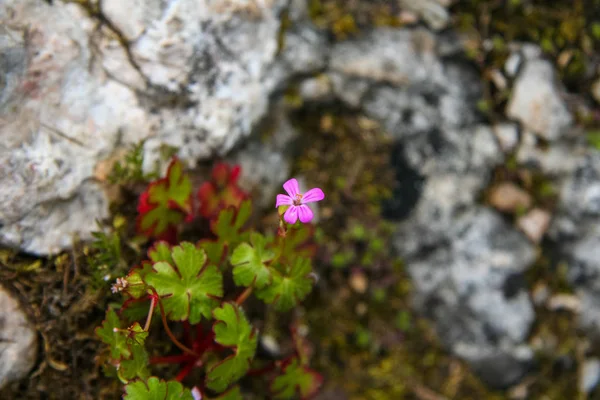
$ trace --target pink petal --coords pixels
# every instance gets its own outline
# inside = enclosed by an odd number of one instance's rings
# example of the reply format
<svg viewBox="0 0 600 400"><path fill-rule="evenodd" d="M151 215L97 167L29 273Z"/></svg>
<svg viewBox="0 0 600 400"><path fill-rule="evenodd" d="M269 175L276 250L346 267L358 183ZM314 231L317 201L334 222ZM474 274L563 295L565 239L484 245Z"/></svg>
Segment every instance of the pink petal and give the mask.
<svg viewBox="0 0 600 400"><path fill-rule="evenodd" d="M291 198L295 198L297 194L300 194L298 182L295 178L293 178L283 183L283 187L288 194Z"/></svg>
<svg viewBox="0 0 600 400"><path fill-rule="evenodd" d="M309 190L304 194L302 199L302 203L307 203L319 201L324 199L325 196L323 191L319 188L314 188Z"/></svg>
<svg viewBox="0 0 600 400"><path fill-rule="evenodd" d="M290 197L286 195L280 194L278 194L276 198L276 208L282 205L292 205L293 203L293 199Z"/></svg>
<svg viewBox="0 0 600 400"><path fill-rule="evenodd" d="M300 220L302 223L306 223L310 222L313 218L313 213L311 209L307 206L306 205L302 205L297 207L298 211L298 215Z"/></svg>
<svg viewBox="0 0 600 400"><path fill-rule="evenodd" d="M284 219L287 223L291 224L295 224L298 218L298 208L300 207L294 206L289 207L284 214Z"/></svg>

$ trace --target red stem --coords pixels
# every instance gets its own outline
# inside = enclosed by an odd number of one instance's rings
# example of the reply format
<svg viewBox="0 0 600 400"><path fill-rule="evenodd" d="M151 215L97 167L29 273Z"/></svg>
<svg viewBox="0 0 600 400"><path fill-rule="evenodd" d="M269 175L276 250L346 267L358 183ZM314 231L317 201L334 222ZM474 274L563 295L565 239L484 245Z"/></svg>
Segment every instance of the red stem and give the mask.
<svg viewBox="0 0 600 400"><path fill-rule="evenodd" d="M169 337L174 344L183 351L192 355L196 357L200 357L197 353L187 347L178 341L173 334L168 326L166 318L166 314L163 306L156 291L152 289L155 297L158 301L159 308L161 313L161 318L166 332Z"/></svg>
<svg viewBox="0 0 600 400"><path fill-rule="evenodd" d="M183 355L161 356L157 357L153 357L149 360L151 364L179 364L181 363L195 361L197 357L187 354L181 354Z"/></svg>
<svg viewBox="0 0 600 400"><path fill-rule="evenodd" d="M178 375L174 378L176 381L181 382L192 370L195 366L197 361L193 360L195 361L191 361L184 366L180 371Z"/></svg>
<svg viewBox="0 0 600 400"><path fill-rule="evenodd" d="M276 368L276 364L275 362L271 362L271 363L264 367L256 369L250 370L248 371L246 375L249 376L253 376L262 375L267 373L270 372Z"/></svg>
<svg viewBox="0 0 600 400"><path fill-rule="evenodd" d="M183 338L188 347L193 347L193 342L190 334L190 330L191 326L188 320L185 321L183 321Z"/></svg>

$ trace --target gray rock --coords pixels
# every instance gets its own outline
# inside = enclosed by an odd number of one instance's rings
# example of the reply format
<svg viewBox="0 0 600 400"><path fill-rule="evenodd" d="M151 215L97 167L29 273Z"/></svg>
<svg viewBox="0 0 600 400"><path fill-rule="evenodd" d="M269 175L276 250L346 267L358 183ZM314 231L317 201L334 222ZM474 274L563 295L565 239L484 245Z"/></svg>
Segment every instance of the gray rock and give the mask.
<svg viewBox="0 0 600 400"><path fill-rule="evenodd" d="M478 74L468 63L460 61L460 55L444 58L440 54L441 47L447 48L442 36L436 35L422 28L399 30L380 28L354 41L347 41L334 46L331 55L330 70L334 93L351 107L361 106L367 115L382 122L387 131L397 137L415 135L441 128L461 128L477 122L476 104L482 94Z"/></svg>
<svg viewBox="0 0 600 400"><path fill-rule="evenodd" d="M580 325L596 338L600 339L600 254L598 250L600 242L600 154L596 151L590 151L578 159L576 170L564 180L560 190L560 200L558 208L549 231L549 236L557 245L557 255L561 257L556 261L565 261L569 267L567 276L581 302L579 313L579 319Z"/></svg>
<svg viewBox="0 0 600 400"><path fill-rule="evenodd" d="M37 338L36 331L27 320L17 301L4 289L0 285L0 390L9 383L24 378L34 366L37 355Z"/></svg>
<svg viewBox="0 0 600 400"><path fill-rule="evenodd" d="M502 162L505 157L491 127L479 123L475 105L482 94L479 74L447 44L446 35L436 35L420 28L403 30L378 29L361 38L335 45L332 51L329 75L335 95L350 107L360 108L370 117L380 122L397 140L392 159L399 183L394 192L394 204L383 208L388 217L398 221L394 242L395 249L406 262L415 288L415 307L431 318L443 342L453 353L469 362L480 376L495 387L505 387L516 382L527 370L533 359L532 350L524 344L534 318L533 307L523 286L523 272L535 259L534 248L525 237L492 211L476 204L481 191L486 187L493 167Z"/></svg>
<svg viewBox="0 0 600 400"><path fill-rule="evenodd" d="M539 142L539 138L530 131L523 131L521 141L516 153L516 160L521 166L539 170L548 177L559 178L572 174L575 170L585 149L581 146L569 140L561 140L551 143L550 146L544 146ZM575 131L570 131L564 136L572 136Z"/></svg>
<svg viewBox="0 0 600 400"><path fill-rule="evenodd" d="M446 239L446 243L431 247L422 247L407 260L409 271L415 287L415 304L417 309L432 318L443 342L458 356L468 361L485 381L495 387L506 387L516 382L527 370L532 362L532 352L523 344L534 320L533 307L524 288L523 272L535 259L534 249L525 238L493 212L483 208L475 208L454 219L453 226ZM397 244L396 248L403 249L403 244Z"/></svg>
<svg viewBox="0 0 600 400"><path fill-rule="evenodd" d="M596 358L591 358L586 360L583 366L580 377L579 384L579 388L580 392L587 393L591 392L597 385L600 379L600 361Z"/></svg>
<svg viewBox="0 0 600 400"><path fill-rule="evenodd" d="M501 148L503 152L508 153L512 152L516 148L519 143L519 132L517 124L504 122L494 125L493 130L495 134Z"/></svg>
<svg viewBox="0 0 600 400"><path fill-rule="evenodd" d="M322 69L326 61L325 41L307 22L295 21L285 35L285 48L277 48L282 15L289 2L285 0L257 2L223 0L199 3L195 0L141 1L128 2L126 8L120 1L108 0L101 3L101 10L118 32L97 29L99 21L90 18L82 8L72 3L55 2L51 5L38 0L7 0L0 3L0 81L3 85L0 100L0 242L36 254L50 254L69 246L74 233L87 240L95 225L89 222L107 215L107 202L100 185L92 183L96 167L126 145L145 139L145 168L153 169L159 160L159 149L166 145L179 148L178 156L192 167L201 159L225 154L252 132L268 111L271 94L282 88L293 75ZM290 6L291 19L302 17L302 6L296 2ZM116 33L131 42L126 50L115 37Z"/></svg>
<svg viewBox="0 0 600 400"><path fill-rule="evenodd" d="M437 30L445 28L450 20L450 16L445 6L448 6L448 1L436 0L423 0L419 1L405 0L400 0L400 3L403 8L407 10L415 13L421 17L432 29Z"/></svg>
<svg viewBox="0 0 600 400"><path fill-rule="evenodd" d="M229 158L231 162L239 164L242 169L239 185L245 190L253 194L254 205L263 209L272 209L275 204L276 195L281 192L283 182L290 178L291 166L291 160L293 144L298 138L298 133L289 121L282 105L272 108L271 115L272 133L267 139L256 139L249 142L240 150L236 152Z"/></svg>
<svg viewBox="0 0 600 400"><path fill-rule="evenodd" d="M507 115L522 123L525 129L529 130L547 140L553 141L559 138L573 123L573 118L563 98L563 91L558 82L554 68L550 62L542 59L529 59L524 64L515 82L512 94L507 107Z"/></svg>

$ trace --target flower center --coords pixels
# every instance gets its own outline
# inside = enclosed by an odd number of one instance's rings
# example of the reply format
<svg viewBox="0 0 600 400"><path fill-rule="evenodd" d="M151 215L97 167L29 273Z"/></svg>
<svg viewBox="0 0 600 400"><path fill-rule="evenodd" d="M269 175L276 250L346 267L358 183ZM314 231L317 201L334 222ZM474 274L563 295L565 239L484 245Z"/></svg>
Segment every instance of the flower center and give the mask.
<svg viewBox="0 0 600 400"><path fill-rule="evenodd" d="M293 204L296 206L298 206L302 204L301 202L303 195L299 193L297 194L296 195L294 201L293 199Z"/></svg>

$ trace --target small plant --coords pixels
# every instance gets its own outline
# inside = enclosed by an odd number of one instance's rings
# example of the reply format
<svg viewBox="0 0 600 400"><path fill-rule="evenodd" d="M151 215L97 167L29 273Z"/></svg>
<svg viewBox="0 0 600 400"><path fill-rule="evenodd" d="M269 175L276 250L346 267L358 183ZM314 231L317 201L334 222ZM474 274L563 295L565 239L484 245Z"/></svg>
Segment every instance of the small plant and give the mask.
<svg viewBox="0 0 600 400"><path fill-rule="evenodd" d="M191 182L178 159L173 159L165 176L151 183L139 198L137 232L153 241L147 253L148 259L133 267L126 276L117 279L111 290L123 296L122 304L108 309L105 321L95 332L108 347L102 357L106 373L117 378L126 385L124 399L131 400L154 399L242 399L242 390L237 384L244 376L269 378L271 396L278 399L309 398L316 394L322 382L321 375L310 369L305 343L293 323L291 337L295 350L284 359L260 363L260 368L255 368L257 347L260 334L252 325L244 310L245 301L253 295L279 312L290 311L309 294L314 283L311 260L315 253L310 241L313 230L309 223L314 216L306 203L322 200L324 195L321 189L314 188L301 195L296 179L291 179L283 185L288 195L277 195L276 206L279 210L280 223L276 234L263 234L248 226L252 211L251 199L236 183L241 169L220 164L214 167L211 181L203 183L194 200ZM182 224L200 224L202 219L209 221L210 237L201 237L197 243L177 241ZM164 333L179 350L179 354L158 355L161 330L152 322L160 319ZM162 380L152 375L154 366L173 365L180 367L171 380ZM179 383L187 378L193 387L189 389Z"/></svg>

